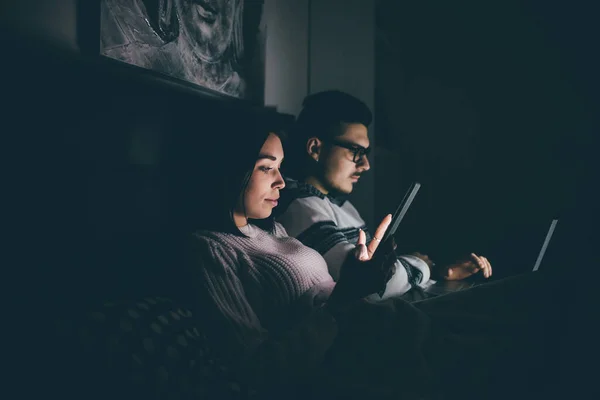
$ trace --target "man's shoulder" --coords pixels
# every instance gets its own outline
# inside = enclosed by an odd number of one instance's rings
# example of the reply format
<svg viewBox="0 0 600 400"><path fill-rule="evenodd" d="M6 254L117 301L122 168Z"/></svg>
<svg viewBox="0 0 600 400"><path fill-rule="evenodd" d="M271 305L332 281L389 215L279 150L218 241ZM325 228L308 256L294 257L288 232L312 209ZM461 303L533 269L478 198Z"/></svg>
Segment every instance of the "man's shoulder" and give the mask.
<svg viewBox="0 0 600 400"><path fill-rule="evenodd" d="M326 196L310 185L299 182L286 180L287 187L281 192L280 203L276 210L275 219L284 226L290 236L296 237L302 232L316 224L326 221L335 224L336 218L329 201Z"/></svg>
<svg viewBox="0 0 600 400"><path fill-rule="evenodd" d="M286 178L285 181L286 185L283 191L293 196L301 198L310 197L316 197L324 200L326 196L314 186L310 184L300 181L289 178Z"/></svg>
<svg viewBox="0 0 600 400"><path fill-rule="evenodd" d="M309 204L315 204L324 203L326 200L326 196L313 186L302 182L287 178L286 179L286 187L281 192L279 204L277 208L277 214L280 215L286 212L292 203ZM298 200L302 200L304 201L296 202Z"/></svg>

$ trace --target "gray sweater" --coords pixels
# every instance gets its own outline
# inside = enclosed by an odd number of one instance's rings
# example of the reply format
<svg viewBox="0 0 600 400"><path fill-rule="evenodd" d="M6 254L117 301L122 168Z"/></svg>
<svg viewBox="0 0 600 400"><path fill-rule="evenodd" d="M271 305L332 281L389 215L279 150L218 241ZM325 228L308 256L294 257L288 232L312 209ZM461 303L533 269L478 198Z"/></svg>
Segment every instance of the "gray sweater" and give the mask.
<svg viewBox="0 0 600 400"><path fill-rule="evenodd" d="M213 232L199 232L195 234L194 264L192 268L199 283L200 318L206 320L203 328L214 343L217 350L240 375L256 384L279 382L283 384L293 384L315 374L315 367L321 364L324 356L338 334L335 320L322 306L336 285L328 272L326 262L318 252L289 237L281 225L276 224L274 234L269 233L253 225L248 225L240 230L247 236Z"/></svg>

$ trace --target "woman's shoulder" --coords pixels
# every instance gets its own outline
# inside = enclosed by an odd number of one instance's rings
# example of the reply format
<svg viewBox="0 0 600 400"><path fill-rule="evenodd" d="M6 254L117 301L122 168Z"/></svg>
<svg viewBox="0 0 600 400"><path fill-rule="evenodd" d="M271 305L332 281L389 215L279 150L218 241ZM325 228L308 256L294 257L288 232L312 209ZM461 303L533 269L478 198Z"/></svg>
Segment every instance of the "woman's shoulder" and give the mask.
<svg viewBox="0 0 600 400"><path fill-rule="evenodd" d="M213 258L218 255L226 254L231 257L236 254L235 244L233 239L233 235L227 233L211 231L197 231L192 234L192 247L201 255L209 256Z"/></svg>
<svg viewBox="0 0 600 400"><path fill-rule="evenodd" d="M276 248L296 239L289 236L285 228L280 223L274 222L272 229L266 230L258 226L250 224L240 230L243 235L237 235L230 233L210 231L198 231L194 233L195 247L202 247L204 250L214 254L216 252L221 253L225 252L231 255L246 254L252 254L256 252L267 252L271 249Z"/></svg>
<svg viewBox="0 0 600 400"><path fill-rule="evenodd" d="M285 238L289 237L289 236L286 230L282 224L276 221L274 221L273 231L272 234L276 237L281 238Z"/></svg>

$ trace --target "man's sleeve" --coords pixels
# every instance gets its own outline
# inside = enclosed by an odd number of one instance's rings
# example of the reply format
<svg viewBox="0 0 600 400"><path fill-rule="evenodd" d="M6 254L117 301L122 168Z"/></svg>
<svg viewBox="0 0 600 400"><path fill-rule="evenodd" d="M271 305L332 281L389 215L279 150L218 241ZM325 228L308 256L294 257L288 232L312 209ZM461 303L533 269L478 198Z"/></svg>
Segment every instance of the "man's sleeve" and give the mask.
<svg viewBox="0 0 600 400"><path fill-rule="evenodd" d="M380 298L378 294L372 295L369 298L374 301L383 300L400 296L406 293L413 288L418 286L421 287L430 279L430 273L429 268L425 262L414 256L407 255L398 257L394 267L395 271L392 277L388 282L383 296Z"/></svg>

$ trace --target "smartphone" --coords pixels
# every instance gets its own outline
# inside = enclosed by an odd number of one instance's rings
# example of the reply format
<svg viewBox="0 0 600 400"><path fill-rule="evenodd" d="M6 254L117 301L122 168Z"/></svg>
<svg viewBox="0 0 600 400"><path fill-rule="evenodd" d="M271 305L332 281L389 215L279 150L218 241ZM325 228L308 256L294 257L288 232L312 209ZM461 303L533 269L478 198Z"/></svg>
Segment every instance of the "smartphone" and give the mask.
<svg viewBox="0 0 600 400"><path fill-rule="evenodd" d="M393 215L392 220L385 233L383 238L381 240L382 243L386 241L391 235L394 235L399 225L409 208L411 204L418 192L421 186L419 182L413 182L407 191L404 197L398 206Z"/></svg>

